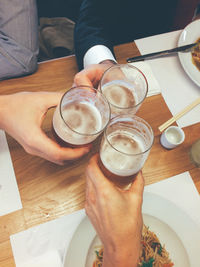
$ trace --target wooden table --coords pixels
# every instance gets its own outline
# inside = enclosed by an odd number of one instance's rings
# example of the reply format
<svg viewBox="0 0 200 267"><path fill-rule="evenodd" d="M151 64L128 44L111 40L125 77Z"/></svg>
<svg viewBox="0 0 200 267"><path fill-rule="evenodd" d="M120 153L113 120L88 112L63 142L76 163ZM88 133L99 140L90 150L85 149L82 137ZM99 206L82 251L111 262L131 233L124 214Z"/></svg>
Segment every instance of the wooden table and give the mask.
<svg viewBox="0 0 200 267"><path fill-rule="evenodd" d="M25 230L33 226L55 219L59 217L83 208L85 199L85 181L84 170L93 151L87 156L77 161L69 163L62 167L34 156L28 155L14 139L7 135L7 138L17 180L23 206L23 209L1 217L0 220L0 267L10 267L15 265L9 238L12 234ZM200 127L200 123L184 128L186 137L184 143L175 149L170 151L163 149L159 142L160 133L157 127L172 116L161 94L147 98L136 115L142 117L150 123L154 131L155 137L155 142L143 170L146 184L150 184L184 172L189 171L198 191L200 192L200 170L196 168L190 161L188 154L190 148L193 142L199 138ZM1 82L1 94L7 94L22 91L63 91L71 86L74 74L78 72L75 57L73 56L68 57L39 64L39 70L34 74L23 78L13 79ZM134 55L139 55L139 51L133 42L115 47L116 56L119 63L125 63L127 58ZM50 110L47 115L43 127L47 134L51 136L51 122L53 110Z"/></svg>

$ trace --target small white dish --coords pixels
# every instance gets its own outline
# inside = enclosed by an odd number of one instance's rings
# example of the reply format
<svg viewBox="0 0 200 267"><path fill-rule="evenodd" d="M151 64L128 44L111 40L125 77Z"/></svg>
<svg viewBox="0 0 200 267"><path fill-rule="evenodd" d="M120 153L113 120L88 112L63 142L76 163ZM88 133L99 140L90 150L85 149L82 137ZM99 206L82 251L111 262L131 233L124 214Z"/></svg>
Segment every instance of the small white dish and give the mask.
<svg viewBox="0 0 200 267"><path fill-rule="evenodd" d="M176 126L170 126L163 132L160 138L161 145L166 148L168 149L172 149L184 142L185 136L184 132L180 127Z"/></svg>

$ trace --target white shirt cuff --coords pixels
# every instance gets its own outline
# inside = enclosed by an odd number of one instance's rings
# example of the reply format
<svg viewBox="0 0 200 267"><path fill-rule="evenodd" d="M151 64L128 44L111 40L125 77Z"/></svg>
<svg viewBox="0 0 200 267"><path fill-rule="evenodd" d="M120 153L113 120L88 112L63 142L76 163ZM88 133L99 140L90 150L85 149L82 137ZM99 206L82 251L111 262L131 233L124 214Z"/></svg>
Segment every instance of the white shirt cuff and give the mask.
<svg viewBox="0 0 200 267"><path fill-rule="evenodd" d="M109 48L103 45L96 45L87 50L84 56L83 61L84 68L88 66L89 65L93 64L97 64L103 61L104 60L112 60L116 62L116 60L113 55Z"/></svg>

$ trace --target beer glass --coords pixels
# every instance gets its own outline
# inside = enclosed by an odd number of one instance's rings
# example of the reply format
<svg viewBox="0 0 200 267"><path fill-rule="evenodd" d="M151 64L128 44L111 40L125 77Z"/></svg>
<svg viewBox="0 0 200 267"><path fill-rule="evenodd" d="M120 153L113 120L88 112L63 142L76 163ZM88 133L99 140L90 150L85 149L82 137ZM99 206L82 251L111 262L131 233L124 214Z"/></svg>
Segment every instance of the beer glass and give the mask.
<svg viewBox="0 0 200 267"><path fill-rule="evenodd" d="M100 89L107 99L110 104L111 108L111 117L123 114L135 114L139 107L140 107L146 96L148 91L148 85L147 80L144 74L137 68L133 66L126 64L119 64L111 67L104 73L100 82Z"/></svg>
<svg viewBox="0 0 200 267"><path fill-rule="evenodd" d="M100 152L100 156L101 168L103 165L103 171L105 175L115 183L127 186L133 179L133 175L138 173L142 168L144 164L147 159L154 140L154 136L153 131L150 125L143 119L135 115L120 115L113 118L108 125L104 131L104 135L101 141Z"/></svg>
<svg viewBox="0 0 200 267"><path fill-rule="evenodd" d="M59 138L63 145L63 141L68 145L73 145L77 146L84 145L90 143L97 138L103 130L104 130L110 119L110 107L108 102L101 92L93 88L85 86L80 86L69 89L63 96L61 100L54 113L53 120L53 128L58 140Z"/></svg>

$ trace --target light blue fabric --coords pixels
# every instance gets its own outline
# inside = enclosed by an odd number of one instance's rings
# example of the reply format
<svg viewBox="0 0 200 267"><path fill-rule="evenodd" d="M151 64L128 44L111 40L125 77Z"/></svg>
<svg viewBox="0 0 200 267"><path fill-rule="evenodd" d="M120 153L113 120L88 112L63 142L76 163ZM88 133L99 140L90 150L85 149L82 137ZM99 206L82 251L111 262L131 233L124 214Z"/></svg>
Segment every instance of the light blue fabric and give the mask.
<svg viewBox="0 0 200 267"><path fill-rule="evenodd" d="M38 39L38 22L36 0L0 0L0 80L29 74L34 72L37 68L37 58L39 50Z"/></svg>

